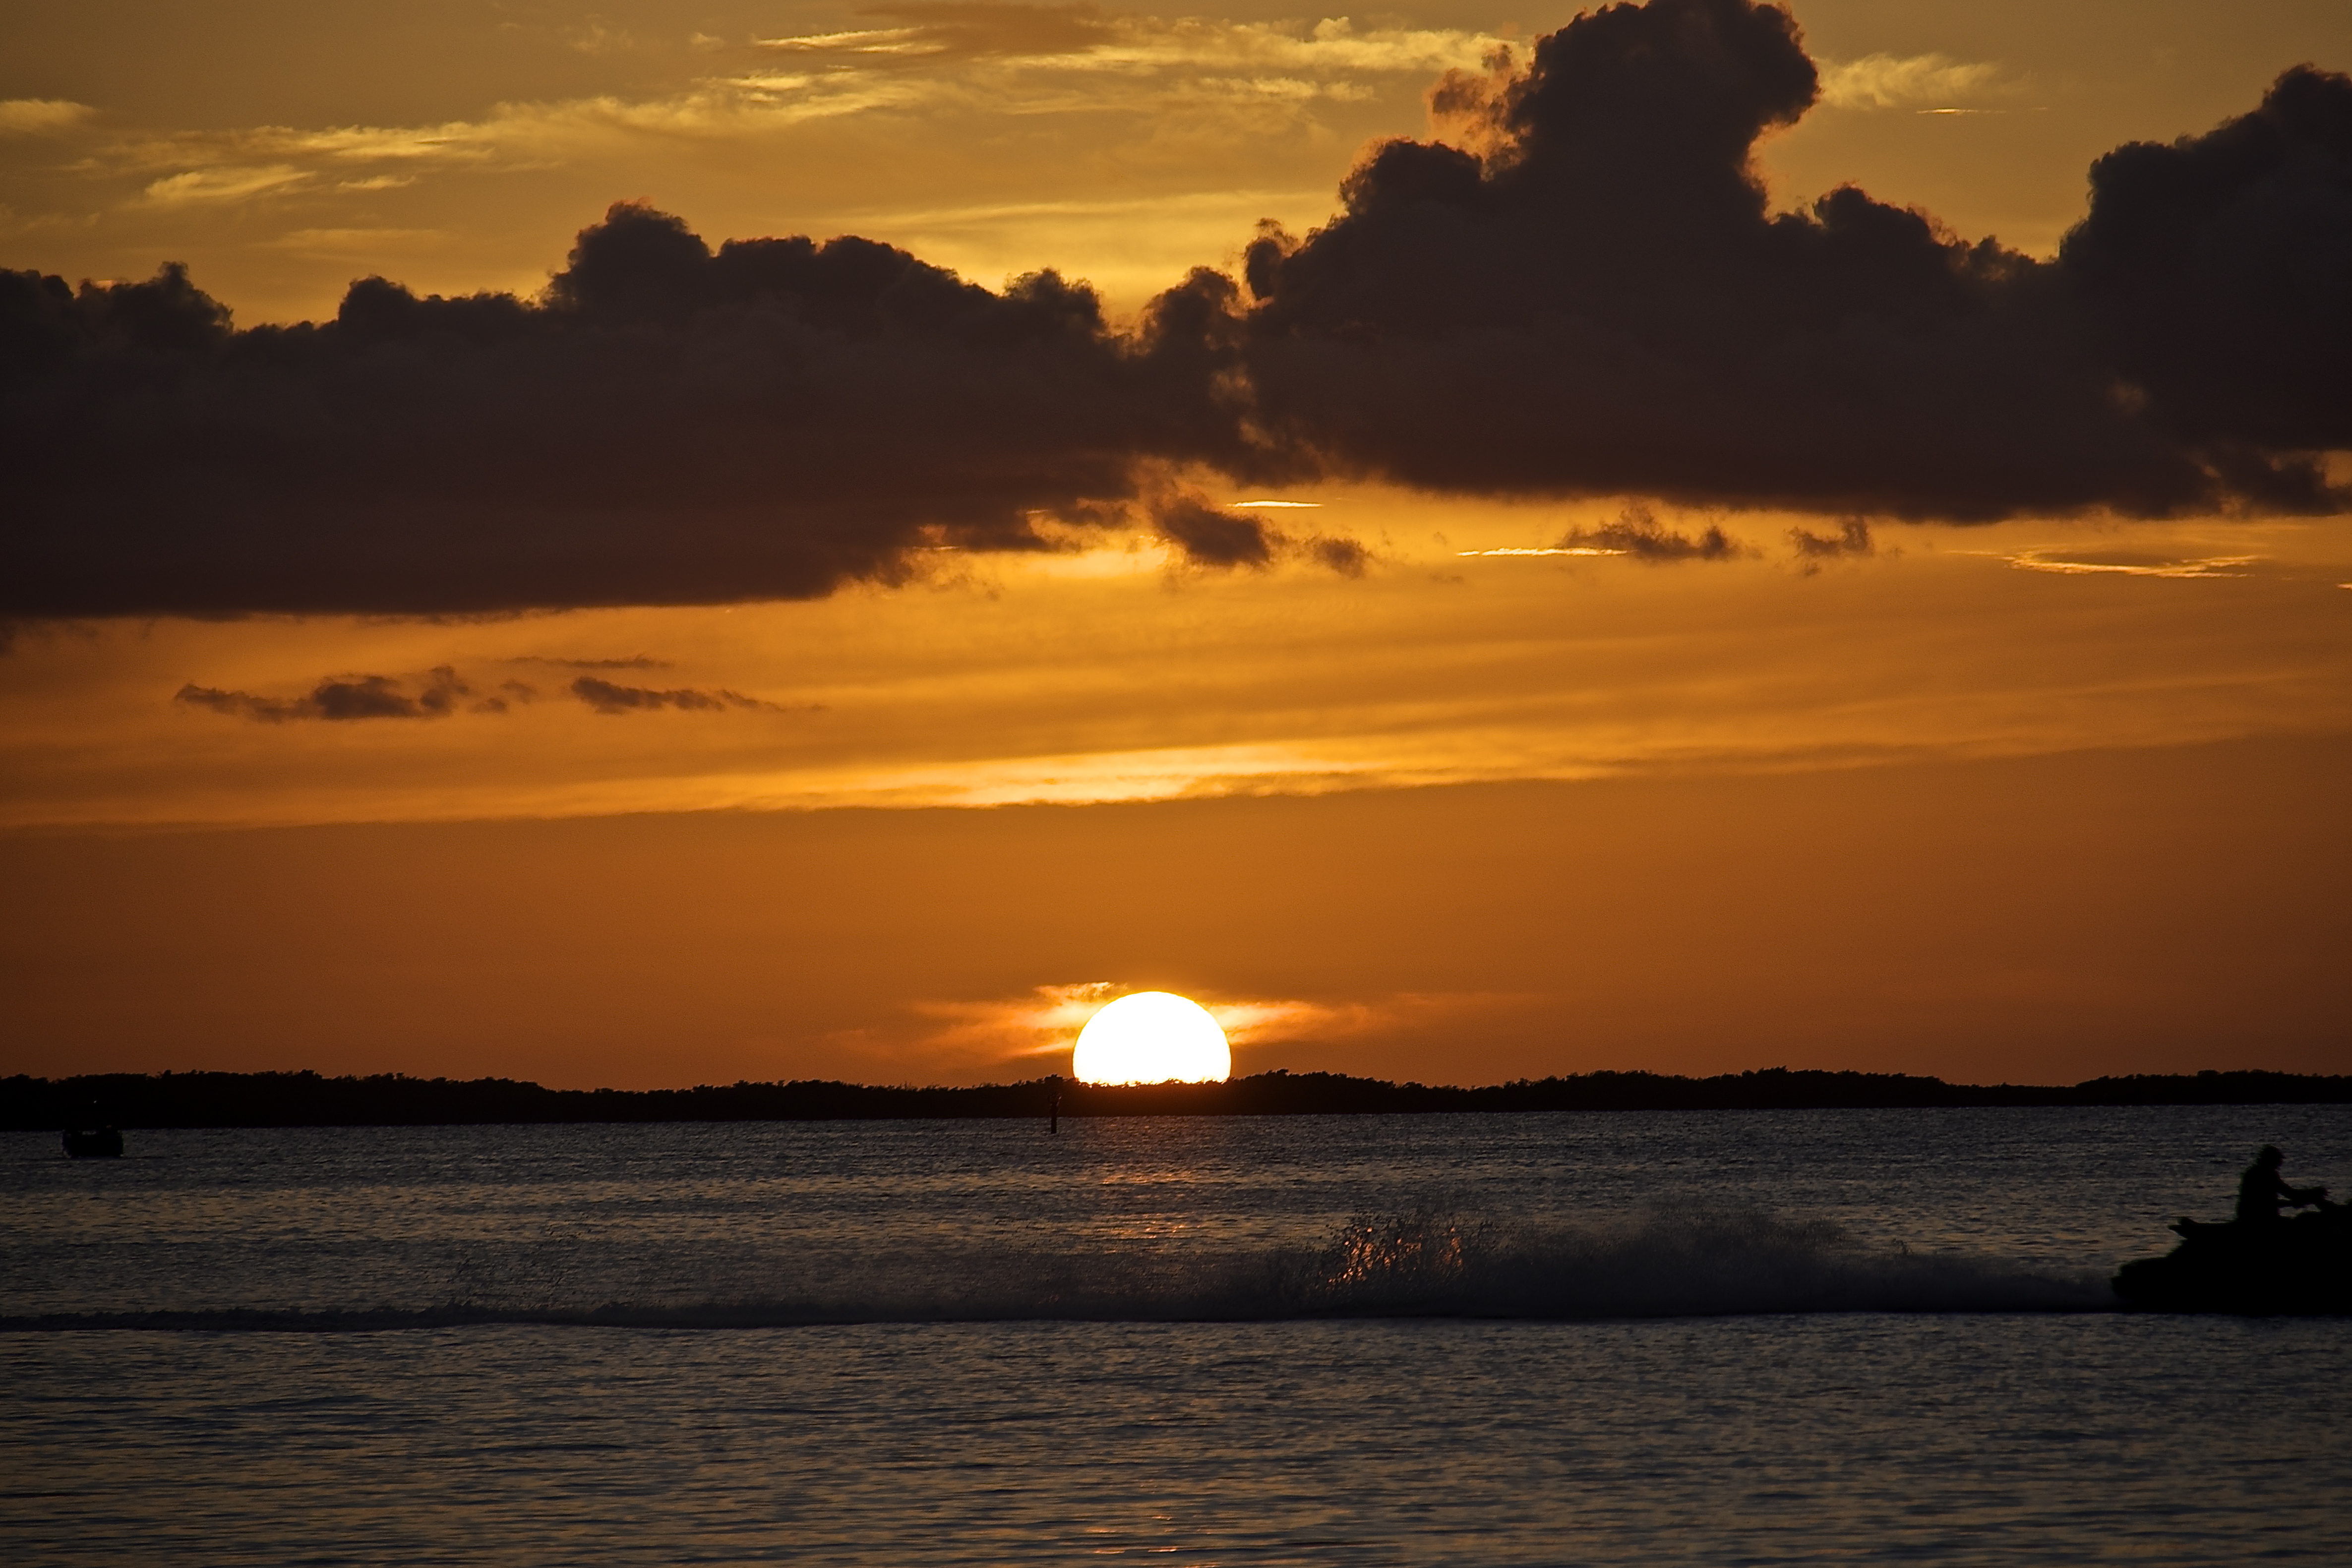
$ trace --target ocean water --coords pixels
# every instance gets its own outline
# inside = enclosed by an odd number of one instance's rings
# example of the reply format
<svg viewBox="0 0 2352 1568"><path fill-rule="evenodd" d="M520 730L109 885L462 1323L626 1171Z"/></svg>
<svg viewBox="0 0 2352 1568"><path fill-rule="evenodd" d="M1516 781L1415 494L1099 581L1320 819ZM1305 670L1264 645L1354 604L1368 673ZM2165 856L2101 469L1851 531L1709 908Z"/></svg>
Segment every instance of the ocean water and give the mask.
<svg viewBox="0 0 2352 1568"><path fill-rule="evenodd" d="M2237 1171L2264 1141L2286 1148L2290 1177L2352 1188L2352 1108L2236 1108L1066 1121L1057 1137L1036 1121L133 1131L122 1162L66 1162L50 1133L0 1136L0 1562L1030 1563L1127 1556L1170 1563L2352 1562L2352 1320L2212 1319L2119 1312L2105 1281L2118 1261L2164 1250L2173 1215L2226 1215Z"/></svg>

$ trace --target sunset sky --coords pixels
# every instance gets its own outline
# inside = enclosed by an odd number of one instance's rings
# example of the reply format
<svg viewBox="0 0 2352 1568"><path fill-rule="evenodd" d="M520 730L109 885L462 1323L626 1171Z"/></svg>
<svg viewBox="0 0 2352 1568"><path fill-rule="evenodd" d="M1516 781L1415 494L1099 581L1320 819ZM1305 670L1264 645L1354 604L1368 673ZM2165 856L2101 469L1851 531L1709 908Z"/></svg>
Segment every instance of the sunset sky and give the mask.
<svg viewBox="0 0 2352 1568"><path fill-rule="evenodd" d="M1343 17L1265 6L1156 16L1086 4L173 5L96 0L0 15L0 1073L299 1067L638 1087L769 1079L992 1082L1057 1070L1099 999L1150 987L1197 997L1226 1023L1236 1063L1466 1084L1600 1068L1852 1068L2029 1082L2214 1067L2352 1070L2352 9L2340 2L1658 0L1581 17L1462 2Z"/></svg>

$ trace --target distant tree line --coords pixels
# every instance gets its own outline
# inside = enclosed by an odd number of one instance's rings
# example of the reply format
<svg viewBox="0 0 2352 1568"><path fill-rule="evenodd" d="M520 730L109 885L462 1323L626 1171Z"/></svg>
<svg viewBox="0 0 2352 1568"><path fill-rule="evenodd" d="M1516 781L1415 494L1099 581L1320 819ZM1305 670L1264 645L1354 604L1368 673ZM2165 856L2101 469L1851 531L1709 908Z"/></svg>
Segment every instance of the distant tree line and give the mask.
<svg viewBox="0 0 2352 1568"><path fill-rule="evenodd" d="M510 1079L448 1079L391 1075L327 1078L314 1072L101 1074L47 1079L20 1075L0 1079L0 1128L24 1130L104 1124L137 1128L242 1127L1015 1118L1045 1116L1058 1093L1061 1116L1276 1115L1986 1107L2352 1103L2352 1077L2243 1071L2105 1077L2070 1086L1955 1085L1933 1077L1773 1068L1696 1079L1643 1072L1603 1071L1474 1088L1435 1087L1317 1072L1272 1071L1213 1085L1097 1086L1047 1079L979 1087L881 1087L814 1079L651 1090L556 1089Z"/></svg>

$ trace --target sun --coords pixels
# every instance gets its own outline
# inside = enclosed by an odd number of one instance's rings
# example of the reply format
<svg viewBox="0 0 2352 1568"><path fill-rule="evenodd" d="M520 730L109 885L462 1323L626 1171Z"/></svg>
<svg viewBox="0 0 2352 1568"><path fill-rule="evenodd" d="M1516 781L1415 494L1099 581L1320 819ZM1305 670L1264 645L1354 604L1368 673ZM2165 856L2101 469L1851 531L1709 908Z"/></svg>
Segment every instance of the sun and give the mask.
<svg viewBox="0 0 2352 1568"><path fill-rule="evenodd" d="M1231 1051L1223 1031L1209 1012L1190 999L1168 992L1150 991L1122 995L1098 1010L1079 1033L1072 1071L1080 1081L1103 1084L1224 1081L1232 1073Z"/></svg>

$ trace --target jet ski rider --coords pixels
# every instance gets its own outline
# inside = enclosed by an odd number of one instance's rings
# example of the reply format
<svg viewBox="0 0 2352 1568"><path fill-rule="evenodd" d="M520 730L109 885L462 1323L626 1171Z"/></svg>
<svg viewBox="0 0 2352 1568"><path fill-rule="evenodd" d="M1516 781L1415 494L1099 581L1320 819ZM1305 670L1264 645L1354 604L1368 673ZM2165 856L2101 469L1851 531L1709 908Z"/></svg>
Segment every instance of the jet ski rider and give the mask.
<svg viewBox="0 0 2352 1568"><path fill-rule="evenodd" d="M2279 1223L2283 1206L2298 1208L2325 1203L2326 1187L2296 1188L2286 1184L2278 1173L2284 1157L2276 1146L2265 1145L2242 1175L2236 1205L2235 1220L2240 1226L2257 1226Z"/></svg>

